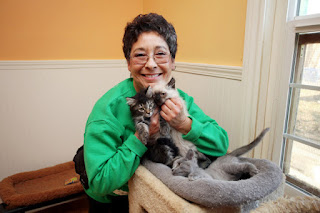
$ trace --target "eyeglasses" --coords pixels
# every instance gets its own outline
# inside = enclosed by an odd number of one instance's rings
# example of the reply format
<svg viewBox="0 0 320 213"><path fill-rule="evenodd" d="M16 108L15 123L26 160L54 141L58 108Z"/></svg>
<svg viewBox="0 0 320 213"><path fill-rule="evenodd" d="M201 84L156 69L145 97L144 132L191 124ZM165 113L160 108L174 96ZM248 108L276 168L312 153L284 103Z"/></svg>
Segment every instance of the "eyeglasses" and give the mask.
<svg viewBox="0 0 320 213"><path fill-rule="evenodd" d="M135 64L141 65L145 65L149 59L150 57L150 56L144 53L135 53L131 58L132 62ZM158 52L155 54L153 56L154 61L158 64L164 64L169 62L170 54L168 52L160 51L162 52Z"/></svg>

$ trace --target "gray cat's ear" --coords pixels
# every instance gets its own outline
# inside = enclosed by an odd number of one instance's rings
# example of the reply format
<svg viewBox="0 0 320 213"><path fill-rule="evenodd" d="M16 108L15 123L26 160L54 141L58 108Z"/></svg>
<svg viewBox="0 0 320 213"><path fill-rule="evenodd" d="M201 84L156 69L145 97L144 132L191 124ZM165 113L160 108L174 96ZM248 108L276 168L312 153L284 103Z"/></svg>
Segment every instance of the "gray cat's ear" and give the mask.
<svg viewBox="0 0 320 213"><path fill-rule="evenodd" d="M191 149L189 149L186 155L186 157L188 160L192 160L194 155L194 151Z"/></svg>
<svg viewBox="0 0 320 213"><path fill-rule="evenodd" d="M150 87L149 85L146 91L146 97L148 98L152 98L152 94L153 96L152 91L151 85Z"/></svg>
<svg viewBox="0 0 320 213"><path fill-rule="evenodd" d="M136 100L133 98L127 97L126 100L127 100L127 104L130 106L135 105L136 104Z"/></svg>
<svg viewBox="0 0 320 213"><path fill-rule="evenodd" d="M167 85L169 87L175 89L175 80L176 79L172 78L171 79Z"/></svg>

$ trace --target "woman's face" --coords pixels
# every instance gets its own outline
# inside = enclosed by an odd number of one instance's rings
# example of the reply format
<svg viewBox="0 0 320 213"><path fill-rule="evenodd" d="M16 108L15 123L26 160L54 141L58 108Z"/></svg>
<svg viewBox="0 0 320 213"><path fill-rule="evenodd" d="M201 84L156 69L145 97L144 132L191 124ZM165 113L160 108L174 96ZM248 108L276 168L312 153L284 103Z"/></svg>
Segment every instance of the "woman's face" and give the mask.
<svg viewBox="0 0 320 213"><path fill-rule="evenodd" d="M159 82L163 81L168 82L171 78L171 71L174 69L175 65L174 59L172 59L170 53L169 48L166 42L158 33L154 32L145 32L139 35L137 42L132 45L132 49L130 55L130 59L128 62L128 70L130 71L133 78L133 82L135 89L137 92L144 88L150 86L152 87ZM137 60L147 56L147 60L145 64L141 63L142 62L137 63ZM164 60L167 58L169 60Z"/></svg>

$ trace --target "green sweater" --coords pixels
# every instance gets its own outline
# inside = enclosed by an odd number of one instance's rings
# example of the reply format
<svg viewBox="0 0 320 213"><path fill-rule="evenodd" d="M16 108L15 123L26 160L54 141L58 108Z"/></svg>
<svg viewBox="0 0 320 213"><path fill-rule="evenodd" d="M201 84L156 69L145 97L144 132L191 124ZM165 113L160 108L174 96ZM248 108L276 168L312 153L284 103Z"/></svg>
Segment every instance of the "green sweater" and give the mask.
<svg viewBox="0 0 320 213"><path fill-rule="evenodd" d="M92 198L100 202L107 203L111 202L111 196L117 196L112 192L117 189L128 191L128 181L134 173L140 163L141 158L148 149L134 136L135 128L129 107L126 102L126 97L133 97L136 93L133 84L133 80L130 78L121 82L111 89L98 100L93 109L87 121L84 137L84 156L86 169L89 181L89 189L85 192ZM194 143L199 151L210 156L220 156L225 155L229 144L227 133L217 123L208 116L193 102L193 98L179 90L180 95L186 102L188 111L192 120L192 126L190 131L187 135L183 135L183 138Z"/></svg>

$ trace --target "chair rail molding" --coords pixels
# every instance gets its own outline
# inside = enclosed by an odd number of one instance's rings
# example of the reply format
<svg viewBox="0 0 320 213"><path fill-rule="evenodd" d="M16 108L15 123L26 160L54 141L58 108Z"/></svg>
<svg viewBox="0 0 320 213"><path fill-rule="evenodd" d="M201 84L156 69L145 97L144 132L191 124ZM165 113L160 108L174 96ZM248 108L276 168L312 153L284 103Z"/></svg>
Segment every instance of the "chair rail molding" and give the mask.
<svg viewBox="0 0 320 213"><path fill-rule="evenodd" d="M18 60L17 61L13 60L11 61L0 61L0 70L23 70L46 69L67 69L90 68L110 68L114 67L119 68L126 68L127 66L126 61L124 60L32 60L28 61Z"/></svg>
<svg viewBox="0 0 320 213"><path fill-rule="evenodd" d="M43 60L21 61L0 61L0 70L24 70L47 69L67 69L90 68L127 68L126 60ZM233 80L242 81L242 67L234 66L215 65L207 64L192 63L180 62L176 62L176 67L175 72L190 73L188 74L202 75Z"/></svg>
<svg viewBox="0 0 320 213"><path fill-rule="evenodd" d="M209 76L219 78L223 78L233 80L241 81L242 79L242 67L236 66L215 65L209 64L192 63L182 62L176 62L176 67L175 71L178 72L187 73L191 74Z"/></svg>

